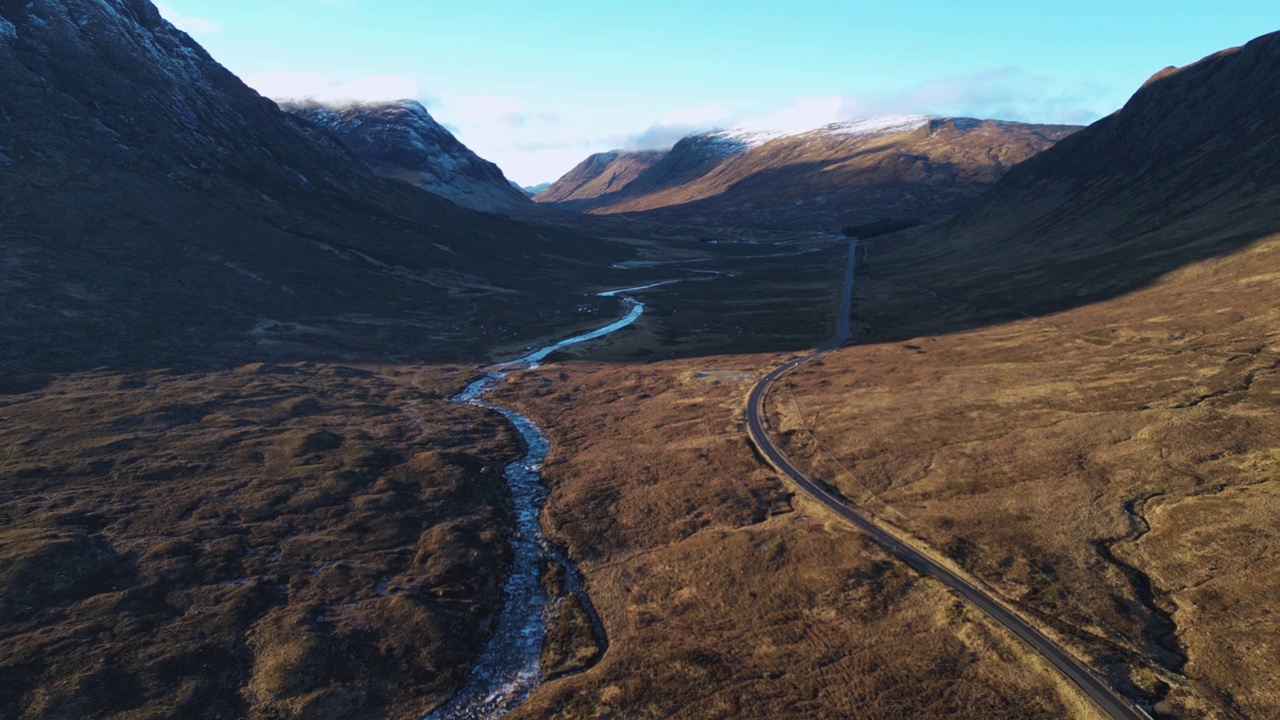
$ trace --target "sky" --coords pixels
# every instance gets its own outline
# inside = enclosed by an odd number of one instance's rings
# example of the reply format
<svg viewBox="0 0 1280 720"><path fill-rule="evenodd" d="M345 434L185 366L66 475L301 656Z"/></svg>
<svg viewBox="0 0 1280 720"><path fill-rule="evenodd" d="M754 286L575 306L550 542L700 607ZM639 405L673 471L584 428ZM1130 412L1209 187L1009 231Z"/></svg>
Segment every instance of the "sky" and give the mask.
<svg viewBox="0 0 1280 720"><path fill-rule="evenodd" d="M916 0L885 2L796 0L167 0L157 4L168 19L198 40L217 60L265 96L329 101L417 99L474 151L499 165L508 177L526 186L554 180L592 153L615 149L664 149L686 134L722 127L744 126L797 132L844 120L895 114L940 114L1036 122L1088 124L1118 109L1147 78L1166 66L1181 66L1280 28L1280 1L1076 0L1071 3Z"/></svg>

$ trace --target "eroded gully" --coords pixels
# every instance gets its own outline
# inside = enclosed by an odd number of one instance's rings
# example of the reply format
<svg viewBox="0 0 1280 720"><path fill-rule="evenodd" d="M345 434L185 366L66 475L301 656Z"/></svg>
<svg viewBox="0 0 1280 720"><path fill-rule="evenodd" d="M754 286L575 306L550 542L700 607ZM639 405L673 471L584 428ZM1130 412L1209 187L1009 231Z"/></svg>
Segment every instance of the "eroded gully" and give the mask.
<svg viewBox="0 0 1280 720"><path fill-rule="evenodd" d="M487 720L500 717L518 706L544 678L540 660L552 603L540 581L543 567L558 565L564 569L565 594L576 596L592 621L599 642L603 645L605 639L602 627L587 594L580 573L568 557L544 538L539 517L548 493L539 471L550 449L547 437L533 421L516 411L484 400L486 394L504 382L510 372L521 369L536 369L544 358L563 348L606 336L634 323L643 313L646 305L629 294L678 281L674 280L598 293L602 297L621 297L626 311L621 318L601 328L553 343L515 359L493 365L484 374L451 400L496 411L509 420L525 441L526 455L504 468L516 520L511 539L512 563L504 587L504 605L491 638L473 666L462 688L447 702L426 716L426 720Z"/></svg>

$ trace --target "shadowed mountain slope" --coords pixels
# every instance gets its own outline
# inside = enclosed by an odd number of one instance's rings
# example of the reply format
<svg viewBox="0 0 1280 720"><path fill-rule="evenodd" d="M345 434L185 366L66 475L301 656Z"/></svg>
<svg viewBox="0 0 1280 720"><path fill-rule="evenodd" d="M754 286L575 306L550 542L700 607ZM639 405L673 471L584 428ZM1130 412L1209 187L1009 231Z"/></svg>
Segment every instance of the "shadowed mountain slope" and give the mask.
<svg viewBox="0 0 1280 720"><path fill-rule="evenodd" d="M347 148L254 93L143 0L1 1L0 15L0 215L3 219L0 368L11 373L123 364L204 360L244 353L390 357L462 357L495 343L573 321L582 297L566 291L590 271L627 253L561 230L534 227L475 212L373 175Z"/></svg>
<svg viewBox="0 0 1280 720"><path fill-rule="evenodd" d="M593 282L610 282L608 264L630 254L593 239L470 210L374 173L328 133L284 113L241 83L144 0L0 0L0 448L0 718L328 718L421 717L462 685L501 608L514 518L501 468L522 454L520 439L500 415L448 401L472 371L424 360L478 360L502 343L522 347L531 336L594 323L616 306L580 295Z"/></svg>
<svg viewBox="0 0 1280 720"><path fill-rule="evenodd" d="M1013 169L993 189L946 226L908 234L903 240L886 240L872 249L870 271L883 279L925 287L965 305L954 317L909 308L916 302L904 296L887 305L865 305L860 312L878 333L899 334L1013 317L1025 312L1036 314L1112 297L1147 283L1185 264L1234 251L1261 237L1280 230L1280 90L1280 34L1271 34L1180 69L1166 69L1147 82L1122 109Z"/></svg>
<svg viewBox="0 0 1280 720"><path fill-rule="evenodd" d="M320 127L336 136L378 175L401 180L472 209L493 212L514 209L528 209L530 203L526 194L512 185L495 164L479 157L431 117L425 107L412 99L393 102L328 105L311 102L284 102L281 108Z"/></svg>
<svg viewBox="0 0 1280 720"><path fill-rule="evenodd" d="M646 212L645 217L679 223L785 229L831 229L888 216L933 219L955 212L1001 177L1009 168L1049 147L1076 129L1069 126L1047 126L974 119L909 116L842 123L794 135L719 130L681 140L672 150L621 188L580 198L559 206L594 213ZM534 199L548 203L552 196L545 192Z"/></svg>
<svg viewBox="0 0 1280 720"><path fill-rule="evenodd" d="M967 569L1043 625L1053 628L1118 689L1144 702L1152 717L1275 717L1279 634L1268 599L1280 591L1276 436L1280 378L1280 33L1155 76L1120 110L1014 169L973 206L948 224L864 243L853 316L858 341L790 375L786 396L775 397L770 419L810 472Z"/></svg>
<svg viewBox="0 0 1280 720"><path fill-rule="evenodd" d="M664 151L613 151L592 155L563 176L535 195L534 200L539 203L552 204L564 210L588 209L602 196L620 192L668 154Z"/></svg>

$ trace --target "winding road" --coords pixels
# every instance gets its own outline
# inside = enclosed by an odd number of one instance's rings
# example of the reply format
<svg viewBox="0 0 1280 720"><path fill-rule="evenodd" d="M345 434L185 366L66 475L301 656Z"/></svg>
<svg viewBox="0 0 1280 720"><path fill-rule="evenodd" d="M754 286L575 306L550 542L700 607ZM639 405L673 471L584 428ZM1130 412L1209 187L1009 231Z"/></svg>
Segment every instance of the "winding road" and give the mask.
<svg viewBox="0 0 1280 720"><path fill-rule="evenodd" d="M762 377L750 392L746 412L746 424L751 439L761 454L780 472L791 479L813 498L842 518L869 535L878 545L922 574L941 581L1010 630L1056 667L1093 700L1102 711L1113 718L1125 720L1151 720L1150 716L1100 679L1084 664L977 585L937 562L835 495L798 469L774 443L767 433L764 404L769 389L781 377L793 369L843 345L848 338L857 244L856 240L851 242L842 292L842 302L836 336L830 343L813 352L785 363Z"/></svg>

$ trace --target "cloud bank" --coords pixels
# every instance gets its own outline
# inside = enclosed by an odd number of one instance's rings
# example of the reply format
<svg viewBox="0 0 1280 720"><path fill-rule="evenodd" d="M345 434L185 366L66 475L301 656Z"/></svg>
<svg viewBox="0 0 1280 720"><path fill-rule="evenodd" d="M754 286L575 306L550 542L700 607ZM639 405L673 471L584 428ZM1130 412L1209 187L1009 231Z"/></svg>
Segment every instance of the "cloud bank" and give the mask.
<svg viewBox="0 0 1280 720"><path fill-rule="evenodd" d="M611 136L609 140L615 148L629 150L669 149L675 142L691 134L729 127L797 133L838 122L881 116L918 114L984 118L1042 123L1087 124L1114 110L1109 104L1114 94L1108 86L1084 84L1058 88L1047 78L1030 75L1016 68L1002 68L974 74L934 79L900 91L875 94L806 96L798 98L790 105L774 112L754 115L736 112L724 107L694 108L674 113L635 133Z"/></svg>
<svg viewBox="0 0 1280 720"><path fill-rule="evenodd" d="M1015 68L1002 68L979 73L933 79L902 90L878 93L813 95L794 98L789 104L767 112L751 112L724 104L710 104L683 108L666 114L642 129L626 132L626 118L606 118L546 105L542 101L486 94L427 97L420 79L404 75L371 76L347 79L311 72L264 72L246 77L245 82L267 97L327 102L384 101L412 98L423 102L437 119L479 155L498 163L509 176L527 185L548 180L574 166L590 153L613 149L636 150L666 150L686 136L719 128L736 127L797 133L837 122L887 115L931 114L1049 123L1086 124L1115 109L1117 94L1110 88L1098 85L1062 85Z"/></svg>

